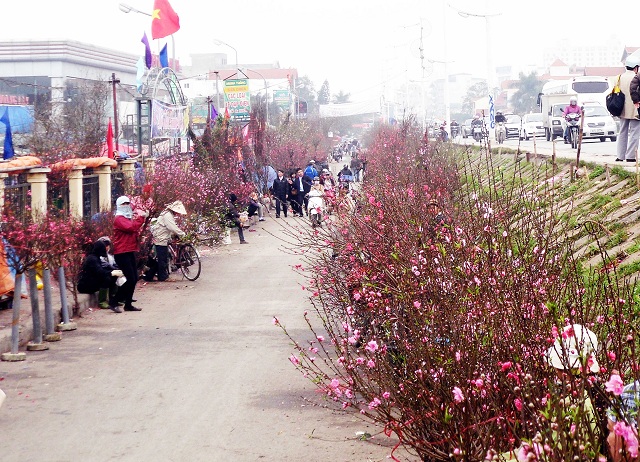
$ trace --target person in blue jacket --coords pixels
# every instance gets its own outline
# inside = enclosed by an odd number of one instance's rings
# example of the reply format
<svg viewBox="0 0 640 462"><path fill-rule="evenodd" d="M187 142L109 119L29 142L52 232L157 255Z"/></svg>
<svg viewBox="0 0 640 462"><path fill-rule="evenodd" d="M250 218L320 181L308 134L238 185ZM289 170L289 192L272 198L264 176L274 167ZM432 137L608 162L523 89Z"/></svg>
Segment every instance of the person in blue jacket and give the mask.
<svg viewBox="0 0 640 462"><path fill-rule="evenodd" d="M304 175L309 177L312 181L313 179L314 178L319 177L319 174L315 167L315 161L310 159L309 163L304 171Z"/></svg>

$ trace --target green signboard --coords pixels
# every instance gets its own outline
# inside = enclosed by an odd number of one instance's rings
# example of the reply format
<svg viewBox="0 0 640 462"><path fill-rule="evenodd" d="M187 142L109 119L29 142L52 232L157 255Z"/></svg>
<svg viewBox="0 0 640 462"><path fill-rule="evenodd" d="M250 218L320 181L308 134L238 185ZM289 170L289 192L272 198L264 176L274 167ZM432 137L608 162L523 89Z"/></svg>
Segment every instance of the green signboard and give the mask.
<svg viewBox="0 0 640 462"><path fill-rule="evenodd" d="M281 108L286 109L290 107L290 95L289 90L275 90L274 93L274 101L276 102L277 106Z"/></svg>
<svg viewBox="0 0 640 462"><path fill-rule="evenodd" d="M232 121L243 122L248 122L250 119L250 96L248 80L246 79L230 79L225 81L224 82L224 94L225 106Z"/></svg>

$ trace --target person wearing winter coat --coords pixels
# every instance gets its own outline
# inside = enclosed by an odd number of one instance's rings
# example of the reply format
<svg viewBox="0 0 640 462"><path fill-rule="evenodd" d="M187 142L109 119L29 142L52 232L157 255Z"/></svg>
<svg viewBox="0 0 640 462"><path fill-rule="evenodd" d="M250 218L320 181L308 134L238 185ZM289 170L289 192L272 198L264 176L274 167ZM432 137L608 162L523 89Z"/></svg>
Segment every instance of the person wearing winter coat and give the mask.
<svg viewBox="0 0 640 462"><path fill-rule="evenodd" d="M281 208L285 218L287 216L287 201L289 197L290 184L288 180L284 177L284 173L282 170L278 170L277 174L277 178L275 179L271 188L271 192L275 198L276 204L276 218L280 218Z"/></svg>
<svg viewBox="0 0 640 462"><path fill-rule="evenodd" d="M620 127L617 142L617 154L616 161L636 162L636 153L640 139L640 119L638 113L638 108L640 104L637 100L637 90L632 92L631 86L639 69L640 63L640 57L632 55L628 56L625 63L626 71L620 75L620 90L625 96L624 108L620 116Z"/></svg>
<svg viewBox="0 0 640 462"><path fill-rule="evenodd" d="M119 269L111 252L112 246L111 239L107 236L101 236L98 240L103 242L106 248L106 257L102 256L101 255L100 260L102 267L110 271ZM115 299L115 295L117 292L118 285L116 284L108 288L101 288L98 293L98 297L99 307L103 309L107 309L111 306L108 301Z"/></svg>
<svg viewBox="0 0 640 462"><path fill-rule="evenodd" d="M315 167L315 162L314 160L310 160L307 166L304 171L304 175L310 178L310 181L319 176L317 169Z"/></svg>
<svg viewBox="0 0 640 462"><path fill-rule="evenodd" d="M240 244L247 244L248 242L244 239L243 228L242 224L240 220L240 212L238 208L237 200L237 196L232 193L229 196L229 201L227 205L227 211L225 215L225 219L228 227L237 227L240 241Z"/></svg>
<svg viewBox="0 0 640 462"><path fill-rule="evenodd" d="M186 215L186 209L181 201L175 201L170 204L161 212L151 230L153 238L153 244L155 245L157 265L155 271L151 270L145 273L144 279L148 281L152 281L156 271L159 282L166 281L169 277L169 257L168 244L174 236L183 237L186 233L179 228L175 221L175 214Z"/></svg>
<svg viewBox="0 0 640 462"><path fill-rule="evenodd" d="M102 289L110 289L112 294L116 294L116 282L117 278L123 276L123 271L116 269L109 269L103 266L101 259L107 259L107 252L105 244L102 240L98 240L93 244L92 249L84 259L80 272L77 287L78 293L91 294L97 292ZM111 310L117 313L123 312L119 307L115 298L111 298L108 303Z"/></svg>
<svg viewBox="0 0 640 462"><path fill-rule="evenodd" d="M133 306L132 302L136 284L138 279L137 274L137 267L135 254L139 249L138 235L145 221L149 214L147 211L138 211L134 214L129 198L126 196L120 196L116 202L116 210L113 225L113 252L116 263L126 278L126 282L120 287L116 296L116 301L120 301L124 302L124 311L141 311L141 308Z"/></svg>

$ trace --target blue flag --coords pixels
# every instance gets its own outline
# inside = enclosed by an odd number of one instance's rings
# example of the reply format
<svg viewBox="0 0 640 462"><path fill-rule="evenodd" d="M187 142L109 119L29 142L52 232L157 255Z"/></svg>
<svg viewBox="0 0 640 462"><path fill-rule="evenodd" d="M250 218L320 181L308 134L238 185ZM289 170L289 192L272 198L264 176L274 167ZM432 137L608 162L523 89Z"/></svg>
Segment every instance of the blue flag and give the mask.
<svg viewBox="0 0 640 462"><path fill-rule="evenodd" d="M6 127L5 137L4 142L4 152L3 159L8 159L14 156L14 151L12 139L11 128L9 118L9 111L8 107L5 111L4 115L0 118L0 122L4 123Z"/></svg>
<svg viewBox="0 0 640 462"><path fill-rule="evenodd" d="M159 57L161 68L168 68L169 66L167 48L167 44L165 44L165 45L160 52Z"/></svg>
<svg viewBox="0 0 640 462"><path fill-rule="evenodd" d="M145 46L145 63L147 68L150 69L152 64L152 55L150 45L147 37L145 32L141 41Z"/></svg>

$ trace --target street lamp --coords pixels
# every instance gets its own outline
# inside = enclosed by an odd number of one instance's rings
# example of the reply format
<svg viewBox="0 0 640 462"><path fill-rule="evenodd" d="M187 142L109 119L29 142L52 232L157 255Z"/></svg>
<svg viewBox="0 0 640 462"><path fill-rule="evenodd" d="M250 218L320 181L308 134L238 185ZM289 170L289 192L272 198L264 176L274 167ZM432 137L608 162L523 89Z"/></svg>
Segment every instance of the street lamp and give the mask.
<svg viewBox="0 0 640 462"><path fill-rule="evenodd" d="M252 69L246 68L242 71L244 72L245 71L252 72L259 75L262 78L264 82L265 94L265 110L266 116L265 118L267 127L269 124L269 118L268 97L268 87L266 79L261 73Z"/></svg>
<svg viewBox="0 0 640 462"><path fill-rule="evenodd" d="M450 89L449 85L448 64L455 62L456 61L440 60L428 59L428 62L434 64L432 63L444 64L444 85L443 100L445 108L445 120L446 124L450 124L451 120L450 101Z"/></svg>
<svg viewBox="0 0 640 462"><path fill-rule="evenodd" d="M123 3L119 3L119 8L122 12L126 13L133 12L131 11L141 14L146 15L151 17L153 15L136 9L135 8Z"/></svg>
<svg viewBox="0 0 640 462"><path fill-rule="evenodd" d="M221 45L227 46L233 50L234 50L235 54L235 67L238 68L238 54L236 48L225 42L221 40L217 39L213 39L213 43L220 46Z"/></svg>
<svg viewBox="0 0 640 462"><path fill-rule="evenodd" d="M139 10L129 5L120 2L119 7L120 11L127 13L133 12L136 13L151 17L153 17L153 15L149 13ZM175 59L175 41L172 33L171 35L172 47L172 60L174 67L176 62Z"/></svg>
<svg viewBox="0 0 640 462"><path fill-rule="evenodd" d="M483 14L472 13L458 9L449 3L449 7L456 11L458 15L464 18L474 17L475 18L485 18L486 34L486 42L487 54L486 58L487 62L487 80L490 96L492 93L495 85L494 78L494 73L492 59L490 18L501 15L501 13Z"/></svg>

